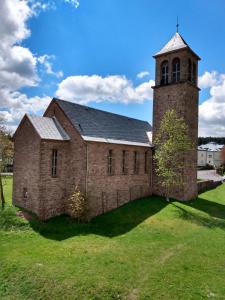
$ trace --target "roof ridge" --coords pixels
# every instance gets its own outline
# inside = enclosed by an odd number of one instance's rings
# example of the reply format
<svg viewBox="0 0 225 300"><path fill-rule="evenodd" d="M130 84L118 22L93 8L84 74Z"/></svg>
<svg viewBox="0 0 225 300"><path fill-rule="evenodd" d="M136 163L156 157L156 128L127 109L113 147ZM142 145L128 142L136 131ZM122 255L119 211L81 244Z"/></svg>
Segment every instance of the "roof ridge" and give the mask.
<svg viewBox="0 0 225 300"><path fill-rule="evenodd" d="M51 100L66 102L69 103L73 105L77 105L82 107L86 109L90 109L93 110L98 111L112 115L114 115L124 118L134 120L141 122L151 124L148 121L142 120L135 118L127 116L126 116L119 114L111 112L110 112L103 110L84 105L77 103L62 99L56 98L55 97Z"/></svg>

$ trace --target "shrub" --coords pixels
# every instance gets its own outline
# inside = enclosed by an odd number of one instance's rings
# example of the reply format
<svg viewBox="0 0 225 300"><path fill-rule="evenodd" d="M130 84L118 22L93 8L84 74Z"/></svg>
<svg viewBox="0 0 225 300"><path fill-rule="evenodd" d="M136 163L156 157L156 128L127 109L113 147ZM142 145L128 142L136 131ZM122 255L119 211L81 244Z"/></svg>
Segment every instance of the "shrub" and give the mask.
<svg viewBox="0 0 225 300"><path fill-rule="evenodd" d="M71 217L75 219L79 222L87 222L89 221L89 217L88 200L86 196L80 191L78 187L76 187L75 190L68 200L68 210Z"/></svg>

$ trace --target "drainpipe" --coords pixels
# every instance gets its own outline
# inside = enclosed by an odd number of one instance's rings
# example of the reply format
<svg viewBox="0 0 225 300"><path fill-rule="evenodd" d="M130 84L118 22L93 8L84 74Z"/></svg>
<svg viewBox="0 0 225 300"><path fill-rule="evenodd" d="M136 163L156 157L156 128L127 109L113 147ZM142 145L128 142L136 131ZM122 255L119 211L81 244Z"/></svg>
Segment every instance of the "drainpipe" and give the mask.
<svg viewBox="0 0 225 300"><path fill-rule="evenodd" d="M88 166L89 168L88 162L89 164L88 159L88 142L86 142L86 171L85 186L85 194L87 198L88 190Z"/></svg>

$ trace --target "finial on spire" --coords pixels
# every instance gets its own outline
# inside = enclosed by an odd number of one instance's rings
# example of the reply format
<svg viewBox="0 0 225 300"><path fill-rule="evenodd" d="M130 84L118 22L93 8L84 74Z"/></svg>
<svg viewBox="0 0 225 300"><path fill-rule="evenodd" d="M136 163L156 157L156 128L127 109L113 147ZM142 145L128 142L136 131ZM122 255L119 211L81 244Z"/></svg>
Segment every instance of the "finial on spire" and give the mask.
<svg viewBox="0 0 225 300"><path fill-rule="evenodd" d="M179 24L178 15L177 17L177 26L176 24L177 30L177 34L179 31Z"/></svg>

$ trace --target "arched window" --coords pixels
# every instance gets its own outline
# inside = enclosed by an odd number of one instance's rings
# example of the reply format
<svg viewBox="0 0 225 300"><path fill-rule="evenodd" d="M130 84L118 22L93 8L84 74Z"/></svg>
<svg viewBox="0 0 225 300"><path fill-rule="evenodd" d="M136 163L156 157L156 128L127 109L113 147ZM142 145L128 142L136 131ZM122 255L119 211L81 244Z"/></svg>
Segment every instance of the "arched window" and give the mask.
<svg viewBox="0 0 225 300"><path fill-rule="evenodd" d="M197 76L196 72L197 73L196 63L193 62L193 72L192 81L195 85L196 83L197 79L196 81Z"/></svg>
<svg viewBox="0 0 225 300"><path fill-rule="evenodd" d="M168 84L169 71L168 62L169 61L164 61L161 66L161 84Z"/></svg>
<svg viewBox="0 0 225 300"><path fill-rule="evenodd" d="M192 63L190 58L188 61L188 80L191 81L192 81L192 75L193 77L192 72Z"/></svg>
<svg viewBox="0 0 225 300"><path fill-rule="evenodd" d="M175 58L172 63L172 80L173 82L177 82L180 81L180 60L179 58Z"/></svg>

